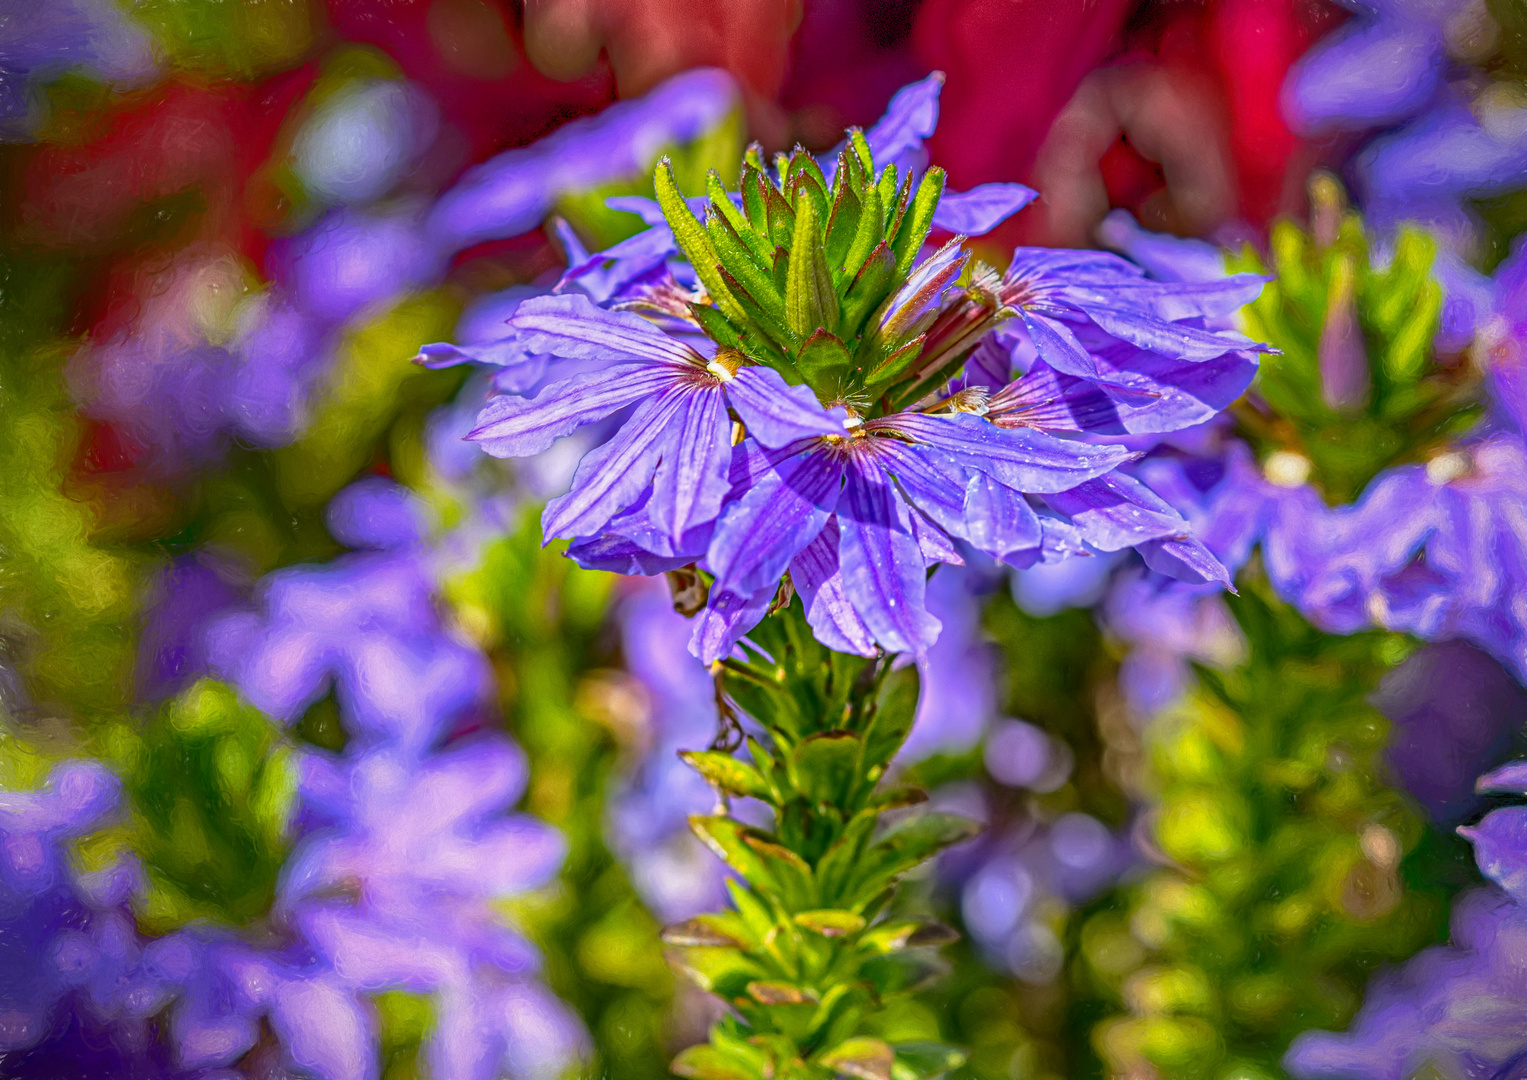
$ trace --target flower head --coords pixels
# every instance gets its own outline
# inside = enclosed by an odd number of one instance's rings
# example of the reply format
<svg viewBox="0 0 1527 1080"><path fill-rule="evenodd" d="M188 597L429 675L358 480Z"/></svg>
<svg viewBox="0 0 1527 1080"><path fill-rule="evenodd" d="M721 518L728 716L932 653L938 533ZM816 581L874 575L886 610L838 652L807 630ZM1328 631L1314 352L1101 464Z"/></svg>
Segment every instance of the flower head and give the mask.
<svg viewBox="0 0 1527 1080"><path fill-rule="evenodd" d="M1006 276L972 261L959 236L935 250L925 245L934 228L989 228L1033 196L1019 185L994 185L945 200L943 171L906 157L930 131L937 79L905 91L869 136L853 130L832 161L821 162L800 149L766 164L756 145L745 156L735 191L712 171L703 200L685 199L666 160L655 170L656 207L631 206L654 222L647 232L572 267L555 294L519 301L498 354L516 363L550 355L558 378L531 398L505 394L490 401L471 437L497 456L535 455L576 428L630 411L612 438L583 458L569 492L546 506L544 531L574 541L569 554L586 565L649 574L695 563L707 574L708 600L690 646L703 661L719 660L778 601L787 574L822 642L866 656L880 649L923 654L939 631L925 604L926 569L974 549L1021 567L1091 550L1154 544L1160 566L1196 580L1224 580L1218 561L1190 538L1186 520L1142 484L1113 471L1134 452L1066 436L1083 431L1168 430L1205 419L1245 388L1261 345L1210 324L1257 294L1263 279L1249 273L1207 283L1156 283L1113 254L1019 250ZM1023 382L1013 356L1024 346L1039 354ZM881 150L903 160L880 167ZM995 347L982 341L1014 327Z"/></svg>

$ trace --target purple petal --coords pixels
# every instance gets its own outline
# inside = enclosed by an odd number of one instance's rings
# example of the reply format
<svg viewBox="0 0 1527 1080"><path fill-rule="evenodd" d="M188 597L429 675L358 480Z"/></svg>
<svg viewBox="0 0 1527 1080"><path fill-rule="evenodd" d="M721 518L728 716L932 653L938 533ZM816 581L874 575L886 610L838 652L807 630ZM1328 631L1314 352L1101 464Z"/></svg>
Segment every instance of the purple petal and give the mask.
<svg viewBox="0 0 1527 1080"><path fill-rule="evenodd" d="M611 440L586 454L576 471L569 493L549 501L541 518L545 537L593 537L602 531L610 519L633 506L651 481L662 454L665 427L673 421L688 395L687 388L671 388L656 399L644 402Z"/></svg>
<svg viewBox="0 0 1527 1080"><path fill-rule="evenodd" d="M653 553L627 537L613 534L606 534L600 537L570 545L566 555L584 569L599 570L632 576L652 576L676 569L695 561L695 556L687 554L676 556L664 556Z"/></svg>
<svg viewBox="0 0 1527 1080"><path fill-rule="evenodd" d="M1137 546L1145 562L1152 570L1172 578L1192 584L1213 583L1234 591L1230 572L1210 550L1196 538L1191 536L1152 540Z"/></svg>
<svg viewBox="0 0 1527 1080"><path fill-rule="evenodd" d="M527 352L545 353L568 359L600 360L608 362L636 360L652 363L703 366L704 360L688 345L668 335L638 315L598 307L585 296L571 293L532 298L522 303L508 325L521 334Z"/></svg>
<svg viewBox="0 0 1527 1080"><path fill-rule="evenodd" d="M795 555L820 532L839 500L844 468L840 459L834 454L816 449L781 461L763 475L738 500L730 504L719 521L706 558L719 588L748 596L761 589L772 589Z"/></svg>
<svg viewBox="0 0 1527 1080"><path fill-rule="evenodd" d="M1057 370L1075 376L1086 378L1097 376L1096 363L1071 330L1061 323L1037 312L1022 308L1020 312L1038 355Z"/></svg>
<svg viewBox="0 0 1527 1080"><path fill-rule="evenodd" d="M597 302L606 302L631 282L660 268L678 251L672 231L665 225L655 225L605 250L593 253L581 262L570 266L554 288L557 293L564 293L575 287L585 292Z"/></svg>
<svg viewBox="0 0 1527 1080"><path fill-rule="evenodd" d="M1059 373L1043 361L1036 360L1030 371L995 394L987 401L988 417L995 422L1007 421L1004 425L1025 426L1047 431L1088 432L1114 434L1125 433L1115 401L1095 382Z"/></svg>
<svg viewBox="0 0 1527 1080"><path fill-rule="evenodd" d="M695 619L696 624L689 643L689 651L703 663L709 664L728 657L739 640L763 619L777 591L777 582L753 593L741 595L726 589L712 587L707 606Z"/></svg>
<svg viewBox="0 0 1527 1080"><path fill-rule="evenodd" d="M1085 311L1094 324L1111 334L1138 347L1167 356L1190 361L1202 361L1222 356L1229 352L1247 349L1266 351L1268 347L1248 340L1242 335L1232 332L1219 332L1200 329L1184 323L1169 322L1125 308L1088 304Z"/></svg>
<svg viewBox="0 0 1527 1080"><path fill-rule="evenodd" d="M824 409L809 386L790 387L774 369L757 366L748 366L740 369L724 384L728 402L740 417L750 436L769 449L779 448L797 440L824 435L842 435L845 415L843 408Z"/></svg>
<svg viewBox="0 0 1527 1080"><path fill-rule="evenodd" d="M1527 761L1515 761L1499 767L1479 777L1475 784L1475 791L1482 793L1496 791L1503 791L1519 793L1527 793Z"/></svg>
<svg viewBox="0 0 1527 1080"><path fill-rule="evenodd" d="M1527 903L1527 807L1508 807L1488 813L1476 826L1459 828L1458 832L1473 843L1477 862L1481 871L1520 903Z"/></svg>
<svg viewBox="0 0 1527 1080"><path fill-rule="evenodd" d="M974 547L1000 560L1005 560L1016 553L1039 548L1042 538L1040 519L1023 495L1004 486L987 476L977 473L968 479L965 496L966 537Z"/></svg>
<svg viewBox="0 0 1527 1080"><path fill-rule="evenodd" d="M1138 480L1118 472L1092 479L1070 490L1047 495L1046 500L1055 510L1069 517L1087 543L1103 551L1114 551L1150 540L1165 537L1186 537L1190 531L1188 523L1177 511Z"/></svg>
<svg viewBox="0 0 1527 1080"><path fill-rule="evenodd" d="M1018 183L985 183L964 192L945 192L935 211L933 221L935 227L949 232L973 236L979 236L989 232L1007 218L1030 203L1038 194L1032 189Z"/></svg>
<svg viewBox="0 0 1527 1080"><path fill-rule="evenodd" d="M922 655L938 636L939 622L925 611L926 566L909 524L908 509L889 479L875 462L860 458L847 471L848 481L838 515L841 532L838 555L844 590L862 620L885 650Z"/></svg>
<svg viewBox="0 0 1527 1080"><path fill-rule="evenodd" d="M585 372L547 386L533 399L504 395L490 400L479 415L477 425L465 438L481 443L486 452L496 457L525 457L545 451L558 439L585 425L602 419L633 402L655 395L673 386L677 375L671 367L624 363L601 371Z"/></svg>
<svg viewBox="0 0 1527 1080"><path fill-rule="evenodd" d="M836 519L829 519L827 524L812 542L803 549L790 564L791 579L803 602L808 622L817 640L835 651L864 656L877 655L874 636L847 598L838 563L839 528Z"/></svg>
<svg viewBox="0 0 1527 1080"><path fill-rule="evenodd" d="M730 487L731 430L721 389L718 385L692 387L684 394L677 414L665 424L661 462L657 470L647 514L652 523L677 544L688 531L715 518Z"/></svg>
<svg viewBox="0 0 1527 1080"><path fill-rule="evenodd" d="M1069 441L1031 429L1002 429L974 415L964 413L932 415L903 413L875 422L907 435L948 455L966 468L985 473L1016 492L1043 493L1063 491L1104 473L1136 455L1122 446L1097 446Z"/></svg>
<svg viewBox="0 0 1527 1080"><path fill-rule="evenodd" d="M324 979L298 979L285 983L278 992L271 1018L273 1027L295 1062L324 1080L368 1080L375 1075L373 1048L375 1037L369 1015L353 995Z"/></svg>
<svg viewBox="0 0 1527 1080"><path fill-rule="evenodd" d="M1109 214L1098 227L1098 234L1104 246L1119 251L1144 268L1155 280L1170 282L1204 282L1215 281L1225 276L1225 255L1218 247L1201 240L1181 238L1170 234L1152 232L1141 227L1127 209L1116 209Z"/></svg>
<svg viewBox="0 0 1527 1080"><path fill-rule="evenodd" d="M921 149L924 140L933 134L938 120L938 102L944 79L943 72L936 72L897 91L888 104L886 114L864 134L876 161L880 165L899 160L904 155Z"/></svg>
<svg viewBox="0 0 1527 1080"><path fill-rule="evenodd" d="M968 478L966 470L950 457L927 447L913 447L895 440L885 439L876 447L883 468L896 480L906 501L926 515L947 533L962 538L966 536L964 493Z"/></svg>

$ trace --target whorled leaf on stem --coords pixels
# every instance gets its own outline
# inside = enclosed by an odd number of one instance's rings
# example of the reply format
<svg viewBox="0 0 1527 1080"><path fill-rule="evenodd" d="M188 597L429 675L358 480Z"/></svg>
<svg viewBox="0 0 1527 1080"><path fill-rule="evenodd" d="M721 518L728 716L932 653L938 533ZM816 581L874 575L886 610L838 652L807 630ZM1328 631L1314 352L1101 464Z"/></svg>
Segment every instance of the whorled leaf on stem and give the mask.
<svg viewBox="0 0 1527 1080"><path fill-rule="evenodd" d="M746 761L716 749L683 755L717 789L722 805L714 815L692 817L691 828L738 875L728 883L735 910L698 916L665 930L671 963L679 972L732 1007L711 1029L709 1043L686 1050L672 1063L676 1074L696 1080L824 1080L836 1074L868 1080L921 1080L958 1066L965 1056L955 1048L927 1043L892 1044L874 1035L866 1023L890 998L922 987L942 970L933 949L956 939L953 930L934 921L885 917L899 877L949 846L975 835L976 823L944 813L915 813L879 830L881 815L927 799L920 789L885 784L887 768L911 728L917 696L916 668L894 668L889 657L867 659L829 651L815 640L799 605L794 604L762 622L746 659L726 659L715 668L723 707L750 720ZM747 824L730 812L730 798L758 799L773 812L770 829Z"/></svg>

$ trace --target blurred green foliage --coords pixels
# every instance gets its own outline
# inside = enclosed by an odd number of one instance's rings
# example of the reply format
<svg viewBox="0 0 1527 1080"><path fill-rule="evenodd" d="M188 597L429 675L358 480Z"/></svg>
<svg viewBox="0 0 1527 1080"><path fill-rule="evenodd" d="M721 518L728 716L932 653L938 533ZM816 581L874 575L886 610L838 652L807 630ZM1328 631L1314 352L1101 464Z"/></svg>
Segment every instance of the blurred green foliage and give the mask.
<svg viewBox="0 0 1527 1080"><path fill-rule="evenodd" d="M1414 643L1399 635L1376 631L1339 638L1323 634L1277 600L1252 570L1228 603L1250 646L1247 660L1227 672L1200 668L1198 689L1154 722L1147 736L1154 799L1147 828L1161 864L1100 905L1079 929L1080 960L1072 975L1080 993L1111 1003L1112 1014L1094 1030L1095 1047L1113 1074L1221 1080L1282 1076L1278 1063L1292 1035L1309 1028L1342 1029L1358 1006L1366 979L1376 966L1408 955L1445 935L1446 899L1405 885L1405 863L1422 839L1426 824L1401 794L1382 779L1388 723L1367 701L1381 676L1406 656Z"/></svg>
<svg viewBox="0 0 1527 1080"><path fill-rule="evenodd" d="M129 805L125 824L91 841L98 852L120 840L139 856L146 874L146 890L134 903L138 922L149 933L167 933L197 919L241 926L266 915L273 901L277 879L290 845L297 786L291 748L274 721L242 701L230 686L202 679L169 702L144 726L122 721L101 733L102 756L122 775Z"/></svg>
<svg viewBox="0 0 1527 1080"><path fill-rule="evenodd" d="M1229 268L1276 275L1243 313L1246 333L1281 350L1262 359L1253 394L1232 408L1240 429L1264 463L1276 452L1295 455L1309 463L1309 479L1333 505L1352 501L1379 471L1399 463L1421 460L1474 423L1478 416L1477 379L1463 361L1442 365L1431 348L1441 310L1441 288L1430 275L1437 243L1425 232L1403 226L1397 233L1387 266L1374 265L1368 236L1358 214L1340 211L1340 192L1334 179L1324 175L1313 183L1314 234L1286 220L1273 224L1269 267L1248 247Z"/></svg>
<svg viewBox="0 0 1527 1080"><path fill-rule="evenodd" d="M1090 610L1072 609L1047 616L1031 616L1002 589L985 602L983 626L1000 651L999 712L1035 724L1070 751L1073 766L1066 781L1050 792L1017 791L995 782L985 774L980 746L968 755L936 757L909 769L907 780L929 787L971 780L981 782L993 833L1022 832L1034 821L1051 821L1068 812L1084 811L1117 828L1126 824L1144 764L1139 736L1125 714L1114 683L1118 662ZM1079 1075L1080 1066L1095 1063L1086 1045L1096 1009L1090 1001L1078 1000L1065 978L1041 985L1026 984L994 970L969 942L962 942L947 951L954 968L948 980L923 996L925 1006L941 1020L945 1038L969 1048L969 1061L955 1076L989 1080L1061 1080ZM1051 927L1062 940L1073 939L1077 915L1057 901L1046 912ZM946 916L960 926L958 904L952 904Z"/></svg>
<svg viewBox="0 0 1527 1080"><path fill-rule="evenodd" d="M99 547L91 541L98 526L98 507L70 486L70 468L81 453L87 430L66 390L63 373L70 351L62 336L72 315L74 270L65 259L40 259L17 251L0 251L0 634L7 659L17 665L34 700L91 718L112 714L127 705L135 648L138 580L147 563L142 557Z"/></svg>
<svg viewBox="0 0 1527 1080"><path fill-rule="evenodd" d="M323 4L317 0L136 0L127 6L131 17L149 31L174 67L249 80L283 70L299 62L316 41L325 23Z"/></svg>
<svg viewBox="0 0 1527 1080"><path fill-rule="evenodd" d="M615 658L605 619L614 576L581 569L554 549L541 548L538 507L528 507L517 531L486 546L479 564L448 581L445 592L460 627L488 650L494 662L508 727L530 758L530 782L525 808L562 831L569 851L556 886L513 902L508 911L544 952L547 984L582 1014L597 1047L592 1074L635 1080L668 1076L666 1038L673 985L662 959L658 925L639 900L624 869L604 843L606 794L622 758L621 732L632 708L623 675L605 666Z"/></svg>

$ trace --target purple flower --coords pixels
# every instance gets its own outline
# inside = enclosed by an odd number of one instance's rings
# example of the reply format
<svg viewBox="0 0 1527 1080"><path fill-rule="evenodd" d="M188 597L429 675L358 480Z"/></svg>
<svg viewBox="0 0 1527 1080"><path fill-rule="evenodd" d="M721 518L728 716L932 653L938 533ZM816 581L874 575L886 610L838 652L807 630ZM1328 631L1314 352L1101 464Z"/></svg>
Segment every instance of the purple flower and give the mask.
<svg viewBox="0 0 1527 1080"><path fill-rule="evenodd" d="M565 359L603 361L612 365L547 385L532 400L506 395L490 401L470 437L496 456L528 456L546 449L558 438L635 403L640 403L616 436L583 460L569 493L548 503L542 524L548 536L592 537L651 491L643 507L659 552L672 555L692 530L714 520L727 493L732 449L728 408L737 411L753 438L772 448L803 438L840 431L842 421L816 403L808 388L790 388L772 369L740 366L740 356L719 352L706 356L634 315L603 310L579 295L536 298L521 304L510 325L524 334L526 351L553 353Z"/></svg>

